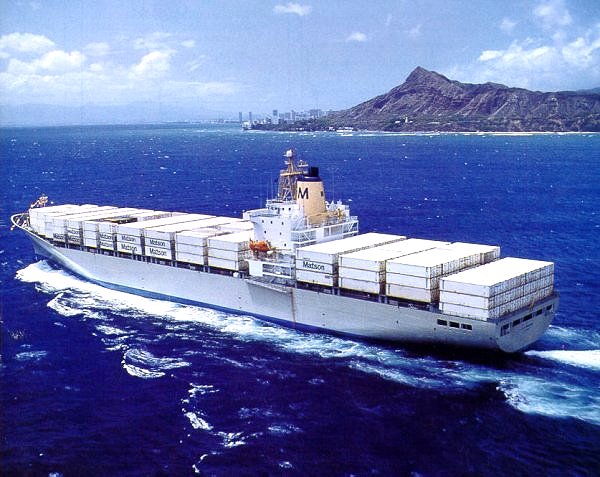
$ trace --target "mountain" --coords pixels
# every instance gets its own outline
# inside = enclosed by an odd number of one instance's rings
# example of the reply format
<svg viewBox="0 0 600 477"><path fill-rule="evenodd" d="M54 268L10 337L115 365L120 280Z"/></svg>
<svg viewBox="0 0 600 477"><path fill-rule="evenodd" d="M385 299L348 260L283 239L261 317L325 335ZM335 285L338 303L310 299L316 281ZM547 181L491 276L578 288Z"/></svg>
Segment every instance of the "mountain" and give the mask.
<svg viewBox="0 0 600 477"><path fill-rule="evenodd" d="M417 67L408 77L404 83L383 94L344 111L337 112L327 118L328 127L351 127L359 129L398 131L600 131L600 94L588 92L536 92L495 83L469 84L451 80L438 73Z"/></svg>

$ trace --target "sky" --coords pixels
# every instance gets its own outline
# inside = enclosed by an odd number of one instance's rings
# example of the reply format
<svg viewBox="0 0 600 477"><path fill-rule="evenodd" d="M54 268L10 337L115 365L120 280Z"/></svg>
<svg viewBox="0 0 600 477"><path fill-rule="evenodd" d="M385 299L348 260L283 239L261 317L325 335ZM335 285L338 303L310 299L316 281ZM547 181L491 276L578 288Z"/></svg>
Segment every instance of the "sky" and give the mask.
<svg viewBox="0 0 600 477"><path fill-rule="evenodd" d="M40 105L87 110L86 121L103 108L111 108L127 120L129 111L169 120L186 120L208 115L237 117L238 111L266 114L276 108L280 111L317 109L345 109L383 93L402 83L417 65L463 82L476 83L493 82L540 91L576 90L600 87L600 0L309 0L300 2L249 0L0 0L0 120L29 113Z"/></svg>

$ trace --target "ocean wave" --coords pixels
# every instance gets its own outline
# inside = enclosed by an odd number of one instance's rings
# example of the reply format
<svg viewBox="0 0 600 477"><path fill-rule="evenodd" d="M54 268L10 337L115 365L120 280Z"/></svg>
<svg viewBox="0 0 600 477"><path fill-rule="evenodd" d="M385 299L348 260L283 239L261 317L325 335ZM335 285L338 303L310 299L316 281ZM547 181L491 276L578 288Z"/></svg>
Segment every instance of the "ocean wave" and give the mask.
<svg viewBox="0 0 600 477"><path fill-rule="evenodd" d="M21 362L30 361L38 361L42 359L48 355L47 351L23 351L15 354L14 359Z"/></svg>
<svg viewBox="0 0 600 477"><path fill-rule="evenodd" d="M211 425L205 420L196 413L189 411L184 414L188 419L193 428L203 430L209 431L213 429L213 426Z"/></svg>
<svg viewBox="0 0 600 477"><path fill-rule="evenodd" d="M546 359L593 370L600 371L600 349L594 350L569 350L527 351L525 355Z"/></svg>
<svg viewBox="0 0 600 477"><path fill-rule="evenodd" d="M552 325L545 334L546 337L552 340L553 344L560 346L561 348L584 349L597 348L600 344L600 333L598 330L582 328L564 327Z"/></svg>
<svg viewBox="0 0 600 477"><path fill-rule="evenodd" d="M177 358L160 358L155 356L147 350L132 348L128 348L123 355L122 363L123 367L130 375L146 379L163 377L167 370L189 366L190 363Z"/></svg>
<svg viewBox="0 0 600 477"><path fill-rule="evenodd" d="M556 350L527 352L526 356L551 361L561 372L552 381L538 378L536 364L516 362L514 370L471 363L459 360L442 360L433 356L423 356L397 349L324 334L302 332L260 321L246 315L237 315L194 306L152 299L106 289L50 267L46 262L38 262L19 271L16 276L23 281L33 282L44 291L56 295L50 302L56 311L66 316L81 315L103 319L108 313L119 313L134 321L151 318L171 335L190 340L197 335L199 326L213 330L244 342L265 342L286 352L315 356L325 360L334 360L352 369L416 388L462 391L473 389L482 383L496 383L505 394L508 404L524 412L532 412L563 417L571 416L595 423L600 422L600 417L586 405L593 400L596 408L600 408L600 403L595 400L592 390L572 384L576 380L570 368L574 366L597 370L598 351L579 352ZM129 334L105 321L99 320L97 330L104 335L103 340L110 349L124 350L122 366L130 375L146 379L164 377L165 371L191 365L180 358L158 358L145 349L139 349L140 343L151 343L153 339L146 339L133 329ZM598 338L595 331L556 327L550 329L550 341L560 340L571 344L592 343ZM213 355L233 366L250 366L222 355ZM229 446L242 445L244 437L236 438L234 433L226 439ZM207 392L216 392L213 388L198 387L191 390L191 397Z"/></svg>
<svg viewBox="0 0 600 477"><path fill-rule="evenodd" d="M600 396L581 386L562 382L557 382L532 376L513 376L500 382L497 387L505 396L509 404L520 411L531 414L539 414L557 418L576 418L600 426Z"/></svg>

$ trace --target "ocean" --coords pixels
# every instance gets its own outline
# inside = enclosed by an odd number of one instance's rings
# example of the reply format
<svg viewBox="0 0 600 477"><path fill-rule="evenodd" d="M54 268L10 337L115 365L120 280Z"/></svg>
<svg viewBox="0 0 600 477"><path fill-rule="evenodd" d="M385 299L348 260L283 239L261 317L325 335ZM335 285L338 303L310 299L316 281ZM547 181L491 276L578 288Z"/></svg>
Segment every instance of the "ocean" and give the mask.
<svg viewBox="0 0 600 477"><path fill-rule="evenodd" d="M433 135L242 132L237 125L172 124L164 125L0 129L1 178L0 255L1 306L0 475L45 476L114 475L319 476L598 475L600 471L600 257L600 135ZM274 194L283 153L290 148L312 165L319 166L328 198L347 202L360 220L360 230L393 233L412 237L502 245L502 255L554 261L561 302L554 324L531 349L513 356L374 342L292 330L241 315L110 291L80 279L35 256L29 240L19 231L10 232L9 214L23 211L44 192L55 203L89 203L236 216L261 205Z"/></svg>

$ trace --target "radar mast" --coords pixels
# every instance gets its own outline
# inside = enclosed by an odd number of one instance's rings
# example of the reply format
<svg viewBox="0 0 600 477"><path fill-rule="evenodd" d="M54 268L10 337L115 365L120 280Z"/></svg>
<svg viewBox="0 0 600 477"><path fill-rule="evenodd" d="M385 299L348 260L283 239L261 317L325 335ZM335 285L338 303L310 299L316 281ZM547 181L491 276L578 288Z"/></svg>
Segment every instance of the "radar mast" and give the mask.
<svg viewBox="0 0 600 477"><path fill-rule="evenodd" d="M291 148L284 153L286 169L280 171L280 174L278 186L278 199L282 201L295 200L297 192L296 190L296 186L298 178L306 173L306 169L308 165L304 162L300 160L297 165L294 159L294 151Z"/></svg>

